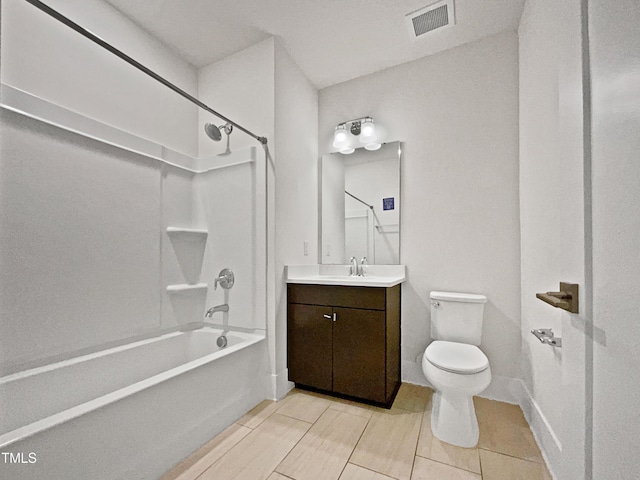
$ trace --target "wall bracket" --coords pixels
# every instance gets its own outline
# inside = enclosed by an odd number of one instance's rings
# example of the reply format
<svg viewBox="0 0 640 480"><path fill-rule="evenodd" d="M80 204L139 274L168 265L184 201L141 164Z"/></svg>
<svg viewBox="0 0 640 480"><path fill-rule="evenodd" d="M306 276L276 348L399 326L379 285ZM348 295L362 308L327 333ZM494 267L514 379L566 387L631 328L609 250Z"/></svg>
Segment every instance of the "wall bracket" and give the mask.
<svg viewBox="0 0 640 480"><path fill-rule="evenodd" d="M537 298L557 308L563 309L572 313L579 313L579 309L578 284L560 282L560 292L549 292L536 294Z"/></svg>

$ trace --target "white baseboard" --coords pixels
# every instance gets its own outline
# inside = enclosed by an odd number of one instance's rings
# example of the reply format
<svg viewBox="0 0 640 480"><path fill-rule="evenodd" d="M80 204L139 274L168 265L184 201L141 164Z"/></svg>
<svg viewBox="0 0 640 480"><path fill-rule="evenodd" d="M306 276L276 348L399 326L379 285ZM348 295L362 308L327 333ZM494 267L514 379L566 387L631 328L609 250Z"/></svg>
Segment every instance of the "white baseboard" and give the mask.
<svg viewBox="0 0 640 480"><path fill-rule="evenodd" d="M270 375L270 394L272 400L280 400L285 397L290 390L294 388L294 383L288 380L288 368L285 368L278 373Z"/></svg>
<svg viewBox="0 0 640 480"><path fill-rule="evenodd" d="M561 472L562 462L562 447L561 442L538 405L522 380L518 379L523 393L523 398L520 404L524 414L549 470L554 479L558 479L557 472Z"/></svg>

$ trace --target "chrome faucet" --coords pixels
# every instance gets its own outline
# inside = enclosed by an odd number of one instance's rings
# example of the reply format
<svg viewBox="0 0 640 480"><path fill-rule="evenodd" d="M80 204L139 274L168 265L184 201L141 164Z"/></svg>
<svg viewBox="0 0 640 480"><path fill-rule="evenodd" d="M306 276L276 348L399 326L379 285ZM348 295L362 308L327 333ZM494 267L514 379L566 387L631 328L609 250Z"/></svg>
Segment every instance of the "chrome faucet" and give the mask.
<svg viewBox="0 0 640 480"><path fill-rule="evenodd" d="M361 259L360 268L360 276L365 276L365 266L369 265L368 264L368 261L366 256L365 256Z"/></svg>
<svg viewBox="0 0 640 480"><path fill-rule="evenodd" d="M213 316L214 313L219 312L228 312L229 310L229 305L227 304L221 304L223 305L218 305L211 308L205 313L205 317L209 318Z"/></svg>
<svg viewBox="0 0 640 480"><path fill-rule="evenodd" d="M351 266L350 269L350 276L360 276L360 274L357 260L353 255L350 259Z"/></svg>

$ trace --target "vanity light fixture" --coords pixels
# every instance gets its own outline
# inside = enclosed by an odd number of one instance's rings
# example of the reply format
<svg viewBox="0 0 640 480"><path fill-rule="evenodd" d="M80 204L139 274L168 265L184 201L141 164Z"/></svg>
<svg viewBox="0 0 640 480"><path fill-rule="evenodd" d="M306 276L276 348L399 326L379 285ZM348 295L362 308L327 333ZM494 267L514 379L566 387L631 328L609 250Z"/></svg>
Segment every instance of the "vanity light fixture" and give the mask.
<svg viewBox="0 0 640 480"><path fill-rule="evenodd" d="M376 142L377 138L374 124L372 118L369 117L364 119L362 123L361 132L359 138L360 143L367 145Z"/></svg>
<svg viewBox="0 0 640 480"><path fill-rule="evenodd" d="M346 124L341 124L335 127L334 136L333 146L336 148L343 149L349 146L350 142L346 128Z"/></svg>
<svg viewBox="0 0 640 480"><path fill-rule="evenodd" d="M364 148L368 150L376 150L381 147L381 143L378 143L375 125L371 117L364 117L347 121L339 124L335 127L333 145L335 148L339 149L340 153L349 154L355 151L354 145L352 145L352 137L357 137L360 144L364 145Z"/></svg>

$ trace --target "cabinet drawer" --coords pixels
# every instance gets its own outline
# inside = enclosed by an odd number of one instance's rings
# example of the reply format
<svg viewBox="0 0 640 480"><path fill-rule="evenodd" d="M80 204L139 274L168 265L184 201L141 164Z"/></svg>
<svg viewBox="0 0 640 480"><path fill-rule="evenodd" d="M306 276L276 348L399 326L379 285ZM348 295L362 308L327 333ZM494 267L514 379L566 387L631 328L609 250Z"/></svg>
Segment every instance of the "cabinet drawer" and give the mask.
<svg viewBox="0 0 640 480"><path fill-rule="evenodd" d="M288 284L288 302L300 304L332 306L338 307L372 309L375 310L385 310L386 306L386 288L376 287L357 287L326 285Z"/></svg>

